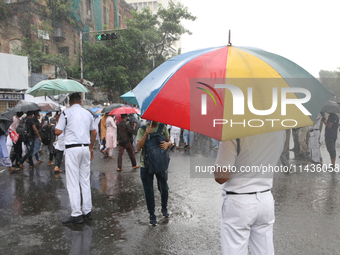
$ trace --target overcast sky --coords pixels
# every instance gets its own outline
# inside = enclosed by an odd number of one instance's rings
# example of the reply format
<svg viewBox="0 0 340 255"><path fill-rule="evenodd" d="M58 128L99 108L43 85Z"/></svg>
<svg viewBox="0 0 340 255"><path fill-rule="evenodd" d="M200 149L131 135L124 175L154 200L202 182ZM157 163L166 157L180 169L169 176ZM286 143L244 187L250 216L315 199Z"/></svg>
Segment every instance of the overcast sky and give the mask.
<svg viewBox="0 0 340 255"><path fill-rule="evenodd" d="M206 1L190 0L180 0L187 7L192 14L198 17L196 21L183 21L184 26L192 32L192 36L186 35L182 36L182 43L183 53L188 51L215 46L220 46L228 44L228 30L231 29L231 41L234 46L253 46L280 55L289 59L304 68L314 76L319 77L319 70L328 70L333 71L340 67L340 7L340 1L332 0L313 1L301 0L287 0L283 1L277 0L210 0Z"/></svg>

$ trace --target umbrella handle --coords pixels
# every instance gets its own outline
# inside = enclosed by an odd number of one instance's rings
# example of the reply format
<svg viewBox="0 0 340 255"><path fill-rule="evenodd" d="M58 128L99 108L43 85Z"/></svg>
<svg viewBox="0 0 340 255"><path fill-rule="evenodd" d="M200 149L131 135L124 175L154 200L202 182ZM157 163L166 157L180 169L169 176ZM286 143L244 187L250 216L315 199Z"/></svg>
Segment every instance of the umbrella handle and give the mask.
<svg viewBox="0 0 340 255"><path fill-rule="evenodd" d="M152 127L152 122L154 121L150 121L150 127ZM150 134L148 134L148 139L150 139Z"/></svg>

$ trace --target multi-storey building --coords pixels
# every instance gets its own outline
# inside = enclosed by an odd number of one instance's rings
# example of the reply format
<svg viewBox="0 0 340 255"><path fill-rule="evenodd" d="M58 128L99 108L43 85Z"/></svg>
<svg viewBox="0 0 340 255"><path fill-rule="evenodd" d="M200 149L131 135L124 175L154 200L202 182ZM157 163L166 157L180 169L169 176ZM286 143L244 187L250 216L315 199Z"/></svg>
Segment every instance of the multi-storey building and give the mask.
<svg viewBox="0 0 340 255"><path fill-rule="evenodd" d="M71 6L70 11L61 9L57 5L54 0L0 0L0 53L17 54L20 49L28 48L27 43L40 41L40 46L41 56L58 53L69 57L70 61L74 63L79 60L80 47L80 31L86 32L97 31L119 28L125 28L124 17L132 18L131 13L131 8L124 0L65 0L64 4L69 1ZM41 62L41 65L35 66L28 64L28 82L31 87L41 80L51 78L55 78L57 74L62 77L68 76L56 66ZM13 107L23 97L18 90L26 90L28 85L22 87L22 89L11 90L9 84L2 82L0 88L0 112L9 107ZM83 36L83 40L94 40L95 36Z"/></svg>
<svg viewBox="0 0 340 255"><path fill-rule="evenodd" d="M177 2L177 0L156 0L152 1L142 0L126 0L126 2L132 6L136 11L140 11L144 8L149 7L153 14L156 14L160 5L160 4L165 8L167 8L168 7L170 3L172 3L176 4ZM179 41L175 41L172 46L172 51L175 53L177 53L180 48L182 47L181 42L181 40L177 40Z"/></svg>
<svg viewBox="0 0 340 255"><path fill-rule="evenodd" d="M131 7L123 0L74 0L69 14L71 18L64 19L57 7L53 5L54 1L44 0L0 0L4 1L5 5L0 5L0 34L0 53L5 53L14 54L17 49L22 47L26 47L23 42L23 37L27 37L34 41L36 37L44 39L44 45L40 50L45 53L56 53L63 54L69 57L72 62L78 60L80 46L79 31L87 32L105 30L125 27L124 17L132 18L130 13ZM54 76L55 70L54 66L43 64L40 70L32 70L38 73L46 74L50 77ZM47 26L42 25L48 20ZM5 16L1 14L6 9ZM83 38L88 41L88 36Z"/></svg>

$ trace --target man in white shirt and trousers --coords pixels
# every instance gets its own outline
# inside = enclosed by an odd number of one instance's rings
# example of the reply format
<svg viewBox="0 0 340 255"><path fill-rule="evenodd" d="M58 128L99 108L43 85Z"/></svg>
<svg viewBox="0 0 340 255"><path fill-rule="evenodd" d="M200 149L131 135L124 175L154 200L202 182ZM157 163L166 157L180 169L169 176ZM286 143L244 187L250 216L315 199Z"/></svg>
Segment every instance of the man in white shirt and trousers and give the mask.
<svg viewBox="0 0 340 255"><path fill-rule="evenodd" d="M283 150L285 139L285 131L274 132L246 137L234 140L223 141L220 145L216 162L215 180L222 185L223 194L223 199L221 217L221 238L222 254L227 255L235 255L248 254L248 243L252 255L274 254L273 235L273 225L275 220L274 209L274 200L271 191L273 183L273 172L269 169L276 166ZM248 171L251 169L256 169L257 166L260 172Z"/></svg>
<svg viewBox="0 0 340 255"><path fill-rule="evenodd" d="M320 134L320 125L322 117L323 117L321 113L319 113L316 119L314 126L309 126L309 135L310 133L309 142L309 148L311 156L312 162L312 163L316 164L320 164L321 162L320 146L319 142Z"/></svg>
<svg viewBox="0 0 340 255"><path fill-rule="evenodd" d="M80 93L74 93L70 95L70 106L71 107L62 112L55 130L55 134L59 135L64 132L65 150L65 168L67 189L68 191L72 213L68 220L61 223L66 224L80 224L84 222L84 218L88 220L92 220L91 210L92 206L90 179L90 161L94 158L93 149L96 137L96 130L93 119L92 114L81 107L81 97ZM81 201L83 202L81 207Z"/></svg>

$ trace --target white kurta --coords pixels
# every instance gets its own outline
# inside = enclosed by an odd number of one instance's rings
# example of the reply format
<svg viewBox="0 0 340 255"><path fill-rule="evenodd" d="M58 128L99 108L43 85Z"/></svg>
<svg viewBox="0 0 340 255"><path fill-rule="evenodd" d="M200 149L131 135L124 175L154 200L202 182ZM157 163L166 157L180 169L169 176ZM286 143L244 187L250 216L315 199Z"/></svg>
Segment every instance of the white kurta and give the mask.
<svg viewBox="0 0 340 255"><path fill-rule="evenodd" d="M309 132L310 136L309 141L309 148L311 156L312 161L316 163L320 163L321 159L320 149L319 140L320 134L320 130L319 130L322 117L323 116L319 113L315 122L315 125L309 127Z"/></svg>

